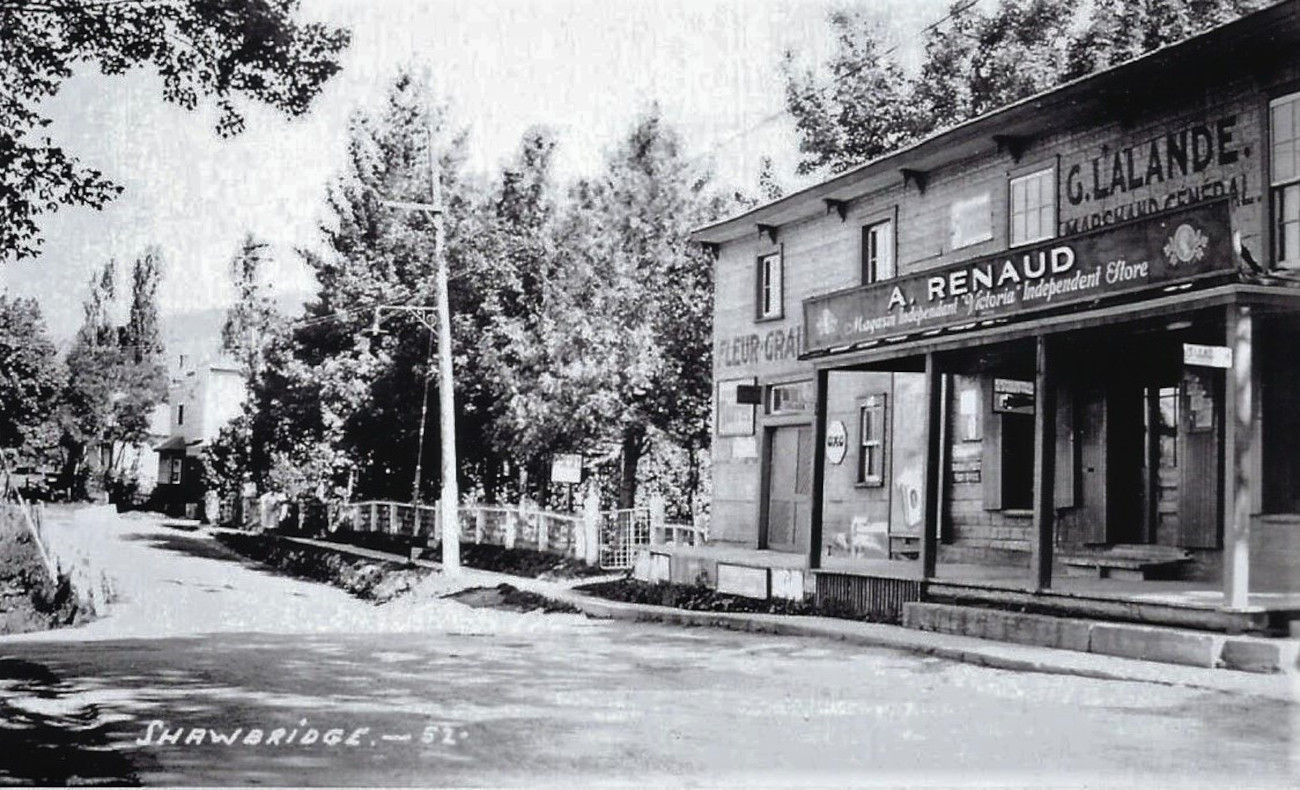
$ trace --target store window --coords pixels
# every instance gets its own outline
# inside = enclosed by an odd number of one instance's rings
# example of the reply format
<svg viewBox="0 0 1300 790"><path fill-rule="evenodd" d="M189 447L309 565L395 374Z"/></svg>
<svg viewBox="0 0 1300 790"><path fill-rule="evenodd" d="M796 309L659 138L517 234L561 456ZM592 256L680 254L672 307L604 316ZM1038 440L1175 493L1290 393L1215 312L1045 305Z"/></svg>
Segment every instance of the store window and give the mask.
<svg viewBox="0 0 1300 790"><path fill-rule="evenodd" d="M1011 179L1009 186L1009 207L1010 245L1014 247L1055 237L1056 196L1055 168L1050 167Z"/></svg>
<svg viewBox="0 0 1300 790"><path fill-rule="evenodd" d="M172 458L169 478L170 484L178 484L182 482L183 462L183 458Z"/></svg>
<svg viewBox="0 0 1300 790"><path fill-rule="evenodd" d="M858 474L858 483L864 485L884 485L884 461L886 449L886 397L882 393L865 398L859 405L860 438L859 445Z"/></svg>
<svg viewBox="0 0 1300 790"><path fill-rule="evenodd" d="M813 385L811 380L771 385L768 391L768 403L767 414L775 416L780 415L803 414L811 413L813 409Z"/></svg>
<svg viewBox="0 0 1300 790"><path fill-rule="evenodd" d="M783 267L781 254L777 252L758 257L758 271L757 316L758 320L781 318L783 314Z"/></svg>
<svg viewBox="0 0 1300 790"><path fill-rule="evenodd" d="M1274 100L1270 105L1271 172L1270 177L1274 226L1275 261L1279 267L1300 267L1300 92Z"/></svg>
<svg viewBox="0 0 1300 790"><path fill-rule="evenodd" d="M862 250L862 283L867 284L890 279L896 276L894 232L892 221L883 221L863 227Z"/></svg>

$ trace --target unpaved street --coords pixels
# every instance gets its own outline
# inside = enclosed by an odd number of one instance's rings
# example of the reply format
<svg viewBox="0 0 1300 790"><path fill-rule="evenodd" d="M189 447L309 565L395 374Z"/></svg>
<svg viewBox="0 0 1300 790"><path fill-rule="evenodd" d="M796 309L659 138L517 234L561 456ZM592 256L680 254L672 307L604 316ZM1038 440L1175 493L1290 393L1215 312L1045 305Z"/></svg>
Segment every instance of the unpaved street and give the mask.
<svg viewBox="0 0 1300 790"><path fill-rule="evenodd" d="M1007 672L815 640L588 620L576 615L521 614L468 608L425 590L378 608L323 585L287 579L231 556L207 536L162 527L150 517L53 518L51 539L65 556L88 551L95 574L111 579L118 599L105 618L75 630L0 639L0 777L12 782L90 780L156 784L401 785L645 785L939 784L1285 786L1297 780L1296 705L1160 686Z"/></svg>

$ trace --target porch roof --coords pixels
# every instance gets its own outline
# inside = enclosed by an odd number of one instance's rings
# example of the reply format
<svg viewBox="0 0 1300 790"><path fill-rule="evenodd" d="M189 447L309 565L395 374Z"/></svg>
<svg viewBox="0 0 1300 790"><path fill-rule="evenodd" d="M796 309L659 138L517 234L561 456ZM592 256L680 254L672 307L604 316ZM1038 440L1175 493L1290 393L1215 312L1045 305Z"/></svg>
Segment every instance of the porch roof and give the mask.
<svg viewBox="0 0 1300 790"><path fill-rule="evenodd" d="M1235 282L1197 290L1176 291L1166 295L1086 310L1039 316L1019 321L1003 319L989 322L987 326L934 330L893 341L870 341L806 356L817 369L834 369L912 360L921 365L890 365L891 370L923 370L923 355L934 352L952 351L1083 329L1119 324L1136 320L1184 315L1203 309L1239 304L1250 305L1266 311L1277 311L1300 314L1300 288L1242 282Z"/></svg>

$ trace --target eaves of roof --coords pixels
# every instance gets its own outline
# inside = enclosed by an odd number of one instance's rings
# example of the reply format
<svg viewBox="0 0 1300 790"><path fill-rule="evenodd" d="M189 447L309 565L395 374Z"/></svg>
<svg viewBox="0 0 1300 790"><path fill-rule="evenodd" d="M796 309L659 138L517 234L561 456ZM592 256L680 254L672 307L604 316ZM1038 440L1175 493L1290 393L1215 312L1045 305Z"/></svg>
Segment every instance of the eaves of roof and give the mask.
<svg viewBox="0 0 1300 790"><path fill-rule="evenodd" d="M815 185L739 215L695 230L690 237L695 242L718 244L756 233L758 226L777 227L826 212L834 206L905 181L905 172L924 174L941 167L1061 131L1134 116L1152 100L1166 101L1180 92L1203 91L1207 85L1251 74L1265 78L1292 57L1300 46L1300 0L1283 1L1173 45L1163 47L1115 67L1088 75L944 130Z"/></svg>

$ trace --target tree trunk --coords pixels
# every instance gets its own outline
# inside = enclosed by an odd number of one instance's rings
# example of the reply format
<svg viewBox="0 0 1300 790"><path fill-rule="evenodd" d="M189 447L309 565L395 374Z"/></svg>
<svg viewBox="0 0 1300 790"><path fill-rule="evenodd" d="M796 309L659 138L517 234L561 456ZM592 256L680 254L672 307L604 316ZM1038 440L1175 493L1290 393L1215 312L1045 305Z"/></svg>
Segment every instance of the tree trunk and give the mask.
<svg viewBox="0 0 1300 790"><path fill-rule="evenodd" d="M645 427L640 425L633 425L625 428L622 441L622 452L621 457L622 465L619 492L619 509L629 509L634 507L637 487L637 471L640 459L644 451Z"/></svg>

